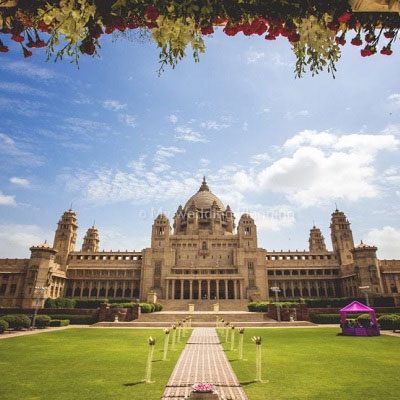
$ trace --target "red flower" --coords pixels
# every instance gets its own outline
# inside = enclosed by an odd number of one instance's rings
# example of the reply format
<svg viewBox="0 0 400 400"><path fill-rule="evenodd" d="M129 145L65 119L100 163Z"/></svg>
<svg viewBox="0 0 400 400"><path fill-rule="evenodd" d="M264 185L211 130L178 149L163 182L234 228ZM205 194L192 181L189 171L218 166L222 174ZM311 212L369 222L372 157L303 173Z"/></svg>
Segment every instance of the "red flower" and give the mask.
<svg viewBox="0 0 400 400"><path fill-rule="evenodd" d="M214 23L218 25L222 24L226 22L226 19L219 17L217 17L214 19Z"/></svg>
<svg viewBox="0 0 400 400"><path fill-rule="evenodd" d="M22 46L23 50L24 58L28 58L32 56L33 53L25 48L26 47Z"/></svg>
<svg viewBox="0 0 400 400"><path fill-rule="evenodd" d="M38 40L37 42L36 40L34 47L37 48L41 48L46 47L46 42L45 42L42 40Z"/></svg>
<svg viewBox="0 0 400 400"><path fill-rule="evenodd" d="M22 35L18 34L13 34L11 38L13 40L16 42L19 42L20 43L24 41L25 39Z"/></svg>
<svg viewBox="0 0 400 400"><path fill-rule="evenodd" d="M343 38L345 37L336 37L335 40L337 44L344 46L346 42L347 41Z"/></svg>
<svg viewBox="0 0 400 400"><path fill-rule="evenodd" d="M206 35L214 33L214 30L212 25L204 27L201 28L202 35Z"/></svg>
<svg viewBox="0 0 400 400"><path fill-rule="evenodd" d="M300 39L300 35L297 33L292 33L288 38L289 42L294 43L298 42Z"/></svg>
<svg viewBox="0 0 400 400"><path fill-rule="evenodd" d="M329 22L331 23L327 23L329 24L327 25L329 29L335 32L337 32L339 28L338 24L337 24L333 22Z"/></svg>
<svg viewBox="0 0 400 400"><path fill-rule="evenodd" d="M363 42L362 41L358 35L352 39L351 42L352 45L358 46L362 45Z"/></svg>
<svg viewBox="0 0 400 400"><path fill-rule="evenodd" d="M152 6L147 6L145 13L146 18L150 21L152 22L156 21L159 15L158 9L156 7Z"/></svg>
<svg viewBox="0 0 400 400"><path fill-rule="evenodd" d="M339 17L338 16L338 20L341 24L342 23L346 24L348 21L352 16L352 14L350 13L346 13L344 14Z"/></svg>
<svg viewBox="0 0 400 400"><path fill-rule="evenodd" d="M245 24L247 25L242 26L242 30L244 35L249 36L253 33L253 29L251 25Z"/></svg>
<svg viewBox="0 0 400 400"><path fill-rule="evenodd" d="M365 57L370 56L376 53L376 48L368 46L365 47L365 48L361 50L361 56Z"/></svg>
<svg viewBox="0 0 400 400"><path fill-rule="evenodd" d="M235 36L237 34L238 30L238 28L236 26L226 25L224 29L223 30L224 33L229 36Z"/></svg>
<svg viewBox="0 0 400 400"><path fill-rule="evenodd" d="M379 52L383 55L391 55L393 53L390 47L388 45L387 47L383 47L381 51Z"/></svg>
<svg viewBox="0 0 400 400"><path fill-rule="evenodd" d="M84 54L93 55L95 51L95 46L93 42L89 40L84 40L79 48L82 53Z"/></svg>
<svg viewBox="0 0 400 400"><path fill-rule="evenodd" d="M50 33L51 31L51 30L50 26L45 23L44 21L40 21L38 25L39 30L41 30L43 32Z"/></svg>
<svg viewBox="0 0 400 400"><path fill-rule="evenodd" d="M267 27L264 23L261 23L255 32L256 33L261 36L262 35L266 32L268 28Z"/></svg>
<svg viewBox="0 0 400 400"><path fill-rule="evenodd" d="M292 31L289 29L285 27L285 29L284 27L281 31L281 35L284 37L288 37L287 38L291 35Z"/></svg>
<svg viewBox="0 0 400 400"><path fill-rule="evenodd" d="M270 33L271 34L266 35L265 38L267 40L276 40L276 36L275 36Z"/></svg>
<svg viewBox="0 0 400 400"><path fill-rule="evenodd" d="M1 45L0 48L0 53L7 53L9 50L7 46L3 45Z"/></svg>
<svg viewBox="0 0 400 400"><path fill-rule="evenodd" d="M107 26L105 30L105 33L108 34L112 34L116 28L112 26Z"/></svg>
<svg viewBox="0 0 400 400"><path fill-rule="evenodd" d="M384 34L385 38L389 38L390 39L394 37L395 36L395 32L391 31L386 31L388 32L384 32Z"/></svg>

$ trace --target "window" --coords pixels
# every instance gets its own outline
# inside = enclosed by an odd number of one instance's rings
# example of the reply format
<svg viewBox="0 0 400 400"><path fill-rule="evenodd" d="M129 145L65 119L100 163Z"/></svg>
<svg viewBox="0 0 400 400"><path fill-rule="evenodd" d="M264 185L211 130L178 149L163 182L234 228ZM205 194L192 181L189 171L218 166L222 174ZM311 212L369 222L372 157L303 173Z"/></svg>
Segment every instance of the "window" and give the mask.
<svg viewBox="0 0 400 400"><path fill-rule="evenodd" d="M246 227L245 230L245 236L250 236L251 234L251 228L250 227Z"/></svg>
<svg viewBox="0 0 400 400"><path fill-rule="evenodd" d="M8 284L2 284L0 287L0 295L4 295L6 293L7 285Z"/></svg>
<svg viewBox="0 0 400 400"><path fill-rule="evenodd" d="M207 250L207 244L204 240L202 243L202 250Z"/></svg>

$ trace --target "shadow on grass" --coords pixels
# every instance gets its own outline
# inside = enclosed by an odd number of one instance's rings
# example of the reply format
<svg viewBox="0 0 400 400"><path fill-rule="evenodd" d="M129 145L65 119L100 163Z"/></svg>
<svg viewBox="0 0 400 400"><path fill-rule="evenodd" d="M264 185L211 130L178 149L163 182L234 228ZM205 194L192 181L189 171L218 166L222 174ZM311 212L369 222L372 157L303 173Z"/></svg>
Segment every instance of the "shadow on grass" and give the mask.
<svg viewBox="0 0 400 400"><path fill-rule="evenodd" d="M241 382L240 381L240 385L243 386L247 386L258 382L255 380L251 380L253 381Z"/></svg>
<svg viewBox="0 0 400 400"><path fill-rule="evenodd" d="M140 380L142 381L138 381L130 383L124 383L123 386L128 387L135 386L140 384L144 384L145 382L145 380Z"/></svg>

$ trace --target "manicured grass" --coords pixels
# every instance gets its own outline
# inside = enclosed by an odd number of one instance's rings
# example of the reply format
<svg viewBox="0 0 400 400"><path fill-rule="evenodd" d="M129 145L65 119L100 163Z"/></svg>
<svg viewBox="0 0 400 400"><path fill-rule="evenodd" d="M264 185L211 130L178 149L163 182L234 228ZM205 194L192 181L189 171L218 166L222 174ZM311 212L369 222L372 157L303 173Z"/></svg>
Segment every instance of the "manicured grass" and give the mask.
<svg viewBox="0 0 400 400"><path fill-rule="evenodd" d="M387 336L373 337L350 337L338 336L339 330L335 328L326 328L304 329L246 329L244 340L244 357L247 361L238 361L238 351L230 351L230 344L223 344L228 357L250 400L280 399L357 400L392 400L400 398L400 338ZM262 369L263 377L268 383L254 383L255 375L255 344L250 340L252 336L262 336ZM236 333L236 349L238 342L238 334Z"/></svg>
<svg viewBox="0 0 400 400"><path fill-rule="evenodd" d="M169 361L162 361L162 354L164 339L163 330L99 329L80 329L76 328L0 340L0 399L5 400L33 399L38 400L79 400L83 399L98 400L147 400L160 399L175 364L184 346L183 340L177 347L177 351L169 353ZM152 377L155 383L151 384L142 383L144 376L148 349L147 340L149 336L156 337L156 347L154 352Z"/></svg>

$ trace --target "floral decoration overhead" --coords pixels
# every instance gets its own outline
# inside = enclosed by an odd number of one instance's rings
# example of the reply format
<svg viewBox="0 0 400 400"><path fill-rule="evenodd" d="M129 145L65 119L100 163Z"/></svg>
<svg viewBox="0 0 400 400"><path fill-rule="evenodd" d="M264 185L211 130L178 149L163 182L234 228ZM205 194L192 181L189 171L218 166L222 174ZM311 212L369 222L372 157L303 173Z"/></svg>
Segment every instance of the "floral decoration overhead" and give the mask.
<svg viewBox="0 0 400 400"><path fill-rule="evenodd" d="M340 48L348 43L360 47L360 56L365 57L377 54L390 55L400 28L400 17L398 12L353 12L354 4L366 1L369 7L375 0L268 0L182 0L178 1L146 0L0 0L0 53L7 53L14 50L14 42L19 45L25 58L31 57L36 49L45 47L49 59L53 57L57 60L67 55L77 62L81 54L93 56L99 54L101 35L134 30L147 30L160 49L160 72L167 65L174 67L186 54L186 50L190 45L195 61L199 61L199 55L205 51L204 37L212 35L216 29L222 29L227 36L246 35L257 35L270 42L284 36L288 41L296 57L295 76L300 77L309 69L313 75L326 69L334 75L337 62L341 55ZM389 6L393 8L392 0Z"/></svg>

